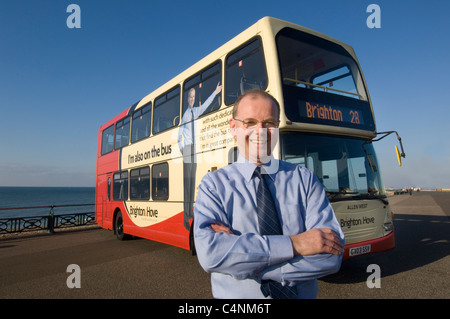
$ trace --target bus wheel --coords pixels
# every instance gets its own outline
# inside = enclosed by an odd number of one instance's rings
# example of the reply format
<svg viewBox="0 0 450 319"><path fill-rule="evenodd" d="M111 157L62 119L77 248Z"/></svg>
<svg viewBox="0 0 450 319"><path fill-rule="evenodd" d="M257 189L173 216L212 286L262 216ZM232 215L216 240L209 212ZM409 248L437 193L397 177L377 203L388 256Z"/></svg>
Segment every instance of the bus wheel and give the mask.
<svg viewBox="0 0 450 319"><path fill-rule="evenodd" d="M123 230L123 220L122 213L119 211L118 211L115 218L114 223L114 229L116 237L120 240L124 240L127 237Z"/></svg>

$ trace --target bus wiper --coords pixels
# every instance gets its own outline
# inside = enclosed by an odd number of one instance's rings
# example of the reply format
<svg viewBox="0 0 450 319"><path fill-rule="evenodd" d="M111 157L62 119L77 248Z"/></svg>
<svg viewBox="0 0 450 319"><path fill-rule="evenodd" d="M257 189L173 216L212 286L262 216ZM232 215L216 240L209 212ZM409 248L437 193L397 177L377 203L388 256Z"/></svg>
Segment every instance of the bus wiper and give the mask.
<svg viewBox="0 0 450 319"><path fill-rule="evenodd" d="M358 195L360 196L357 196L361 199L377 199L381 201L386 205L390 204L389 203L389 202L386 195L377 195L373 193L364 193Z"/></svg>
<svg viewBox="0 0 450 319"><path fill-rule="evenodd" d="M348 192L338 192L326 191L327 195L328 198L330 202L345 201L353 200L358 199L376 199L381 201L386 205L390 204L389 203L389 202L386 195L376 195L372 193L368 193ZM344 196L346 195L352 195L350 196Z"/></svg>
<svg viewBox="0 0 450 319"><path fill-rule="evenodd" d="M359 93L350 92L333 88L329 87L304 81L288 78L283 78L283 81L288 82L292 82L296 84L297 85L299 84L304 85L307 87L319 88L324 90L324 92L332 91L340 93L342 93L358 97L359 99L363 99L362 95L358 94Z"/></svg>
<svg viewBox="0 0 450 319"><path fill-rule="evenodd" d="M326 191L327 196L330 201L330 202L335 201L352 200L354 196L351 196L349 197L345 195L354 195L359 193L357 192L351 192L343 190L344 191Z"/></svg>

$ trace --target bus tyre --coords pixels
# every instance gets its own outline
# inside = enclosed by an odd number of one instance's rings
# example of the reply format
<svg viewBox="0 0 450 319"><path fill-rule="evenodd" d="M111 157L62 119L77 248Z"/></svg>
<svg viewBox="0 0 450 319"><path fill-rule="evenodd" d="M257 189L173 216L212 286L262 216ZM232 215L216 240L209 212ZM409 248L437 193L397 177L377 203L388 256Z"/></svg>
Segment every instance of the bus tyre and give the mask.
<svg viewBox="0 0 450 319"><path fill-rule="evenodd" d="M124 232L123 227L123 219L121 211L118 211L115 218L114 223L114 229L116 237L121 241L127 238L127 236Z"/></svg>

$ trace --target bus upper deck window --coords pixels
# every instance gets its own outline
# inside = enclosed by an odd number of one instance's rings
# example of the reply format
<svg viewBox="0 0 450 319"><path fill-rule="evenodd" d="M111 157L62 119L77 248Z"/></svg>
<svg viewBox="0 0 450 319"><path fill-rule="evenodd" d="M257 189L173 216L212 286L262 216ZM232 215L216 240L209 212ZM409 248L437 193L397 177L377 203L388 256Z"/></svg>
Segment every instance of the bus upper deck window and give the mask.
<svg viewBox="0 0 450 319"><path fill-rule="evenodd" d="M153 125L152 129L154 134L158 133L175 126L180 115L180 87L176 85L176 87L167 92L156 99L154 105L154 112Z"/></svg>
<svg viewBox="0 0 450 319"><path fill-rule="evenodd" d="M320 91L330 94L339 95L361 100L367 100L365 86L357 63L345 47L322 38L303 32L288 28L280 30L276 37L277 48L282 79L282 83L286 86L297 87Z"/></svg>
<svg viewBox="0 0 450 319"><path fill-rule="evenodd" d="M218 84L222 85L222 71L221 62L219 61L203 70L186 80L183 87L183 95L182 116L189 107L189 97L193 98L193 107L205 106L202 109L202 115L211 112L220 108L221 102L221 93L215 95L212 100L207 100L215 91Z"/></svg>
<svg viewBox="0 0 450 319"><path fill-rule="evenodd" d="M120 148L129 144L130 124L130 117L127 117L122 120L117 122L116 124L115 137L115 146L114 144L115 149L120 149Z"/></svg>
<svg viewBox="0 0 450 319"><path fill-rule="evenodd" d="M131 138L131 142L135 142L149 136L150 134L151 112L152 106L151 102L137 110L133 113L132 120Z"/></svg>
<svg viewBox="0 0 450 319"><path fill-rule="evenodd" d="M114 125L111 125L111 126L105 129L102 133L102 141L101 154L103 155L108 153L112 151L113 150L114 138Z"/></svg>
<svg viewBox="0 0 450 319"><path fill-rule="evenodd" d="M225 103L228 105L232 104L237 98L247 90L252 89L258 89L265 90L268 84L265 60L261 40L258 36L252 40L231 53L226 60L225 87L226 91L225 98Z"/></svg>

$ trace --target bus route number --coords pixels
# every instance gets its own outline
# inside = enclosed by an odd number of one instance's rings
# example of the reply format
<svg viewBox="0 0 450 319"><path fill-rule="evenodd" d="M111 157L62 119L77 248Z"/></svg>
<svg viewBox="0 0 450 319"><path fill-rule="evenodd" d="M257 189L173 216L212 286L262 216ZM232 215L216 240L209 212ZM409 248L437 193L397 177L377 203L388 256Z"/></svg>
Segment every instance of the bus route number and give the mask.
<svg viewBox="0 0 450 319"><path fill-rule="evenodd" d="M351 110L350 113L351 119L351 123L356 124L360 124L359 116L359 112L357 111Z"/></svg>

